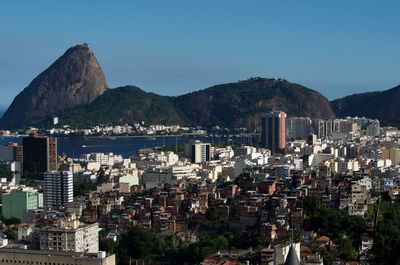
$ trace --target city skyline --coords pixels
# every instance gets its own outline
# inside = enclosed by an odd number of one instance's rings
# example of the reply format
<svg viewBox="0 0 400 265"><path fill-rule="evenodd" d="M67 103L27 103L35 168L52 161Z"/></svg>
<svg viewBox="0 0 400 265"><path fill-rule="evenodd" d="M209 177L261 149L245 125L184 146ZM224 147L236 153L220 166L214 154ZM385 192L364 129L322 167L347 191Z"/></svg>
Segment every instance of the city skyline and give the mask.
<svg viewBox="0 0 400 265"><path fill-rule="evenodd" d="M124 265L128 264L199 265L243 264L250 265L385 265L400 264L400 84L397 74L400 38L398 31L400 2L389 0L383 3L370 0L304 1L227 0L213 1L94 1L62 0L12 1L0 1L0 59L0 185L1 213L0 260L2 265L28 264L45 265Z"/></svg>
<svg viewBox="0 0 400 265"><path fill-rule="evenodd" d="M331 100L354 93L388 89L399 84L395 71L400 54L395 52L399 39L395 33L398 22L394 12L399 4L392 0L380 4L369 1L323 3L312 1L306 4L293 2L277 3L259 1L246 4L237 2L199 3L174 2L174 4L157 2L155 7L150 4L122 2L118 5L108 5L105 1L96 2L96 6L87 3L65 2L54 4L48 1L32 2L1 2L0 20L3 25L9 25L1 30L4 40L0 45L3 62L0 69L3 75L0 79L0 86L4 92L0 102L0 106L8 106L12 100L30 81L68 48L78 43L88 42L94 51L105 73L110 88L128 84L136 85L147 91L165 95L179 95L222 83L233 82L255 76L284 78L292 82L301 84L316 90ZM40 12L40 17L35 16Z"/></svg>

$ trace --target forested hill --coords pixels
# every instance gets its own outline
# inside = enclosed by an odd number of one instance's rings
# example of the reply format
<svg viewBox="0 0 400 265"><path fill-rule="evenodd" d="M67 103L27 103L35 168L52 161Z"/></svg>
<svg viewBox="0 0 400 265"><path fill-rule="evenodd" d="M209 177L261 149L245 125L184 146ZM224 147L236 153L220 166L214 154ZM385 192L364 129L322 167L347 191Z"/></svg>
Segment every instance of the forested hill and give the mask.
<svg viewBox="0 0 400 265"><path fill-rule="evenodd" d="M283 79L253 78L248 79L248 80L225 84L218 85L202 90L191 93L175 98L176 106L186 115L187 119L196 124L206 126L214 124L218 124L230 127L242 127L253 128L259 126L261 113L273 110L281 110L292 116L306 116L314 118L333 118L334 114L328 101L324 96L313 90L297 84L291 83Z"/></svg>
<svg viewBox="0 0 400 265"><path fill-rule="evenodd" d="M283 110L290 115L307 116L315 118L333 118L334 114L327 99L317 92L300 85L291 83L281 79L253 78L233 83L218 85L202 90L176 97L168 97L146 92L134 86L128 86L110 89L89 104L61 112L59 116L62 123L80 127L84 127L97 124L128 123L143 121L150 123L193 125L207 126L216 125L231 127L243 127L252 128L259 125L261 113L276 109Z"/></svg>
<svg viewBox="0 0 400 265"><path fill-rule="evenodd" d="M370 118L375 118L386 124L400 125L400 85L393 88L384 91L355 94L332 101L331 105L337 116L341 117L352 116L364 116Z"/></svg>

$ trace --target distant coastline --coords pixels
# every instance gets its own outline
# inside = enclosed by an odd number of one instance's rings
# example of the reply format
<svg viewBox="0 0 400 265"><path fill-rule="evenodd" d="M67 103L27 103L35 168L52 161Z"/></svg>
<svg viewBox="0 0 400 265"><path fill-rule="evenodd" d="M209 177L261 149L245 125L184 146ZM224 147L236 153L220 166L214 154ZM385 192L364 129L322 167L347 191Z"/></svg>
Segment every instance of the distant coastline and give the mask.
<svg viewBox="0 0 400 265"><path fill-rule="evenodd" d="M53 137L62 138L66 137L71 138L71 137L84 138L103 139L122 138L154 138L171 137L175 137L196 136L207 136L207 134L205 133L185 133L181 134L177 134L159 135L85 135L79 134L57 135L49 134L39 135L42 136ZM7 134L3 135L0 135L0 137L17 138L23 137L27 137L30 135L24 134Z"/></svg>
<svg viewBox="0 0 400 265"><path fill-rule="evenodd" d="M153 138L172 137L177 137L196 136L207 136L207 134L201 133L185 133L183 134L178 134L160 135L126 135L108 136L83 136L81 137L90 138L111 139L114 138Z"/></svg>
<svg viewBox="0 0 400 265"><path fill-rule="evenodd" d="M83 154L98 152L107 153L111 152L115 154L119 154L125 157L135 156L138 150L144 148L150 148L181 145L186 143L191 140L199 140L203 142L221 142L230 140L229 136L216 136L214 137L206 135L191 135L175 135L134 136L92 136L88 137L80 136L69 136L59 137L57 143L58 149L58 153L67 155L69 157L79 157ZM10 136L4 137L0 137L0 145L7 144L11 142L22 143L22 137ZM237 137L233 136L233 138L236 142L244 144L248 143L247 138Z"/></svg>

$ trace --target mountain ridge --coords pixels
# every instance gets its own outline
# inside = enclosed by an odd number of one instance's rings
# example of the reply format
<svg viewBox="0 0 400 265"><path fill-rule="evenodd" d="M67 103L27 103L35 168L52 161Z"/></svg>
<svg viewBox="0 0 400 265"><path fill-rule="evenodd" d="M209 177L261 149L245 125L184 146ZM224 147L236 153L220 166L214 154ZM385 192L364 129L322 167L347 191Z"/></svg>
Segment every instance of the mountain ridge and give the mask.
<svg viewBox="0 0 400 265"><path fill-rule="evenodd" d="M273 110L283 110L290 116L307 116L311 118L328 119L349 116L364 116L372 118L378 118L384 122L394 123L400 121L396 115L400 110L400 86L384 91L370 92L356 94L330 101L321 93L301 85L279 78L267 78L255 77L235 82L220 84L178 96L164 96L145 91L135 86L129 85L112 89L108 89L105 77L97 60L87 44L81 44L70 48L52 64L40 74L21 92L15 98L0 120L0 127L8 129L25 128L31 125L48 127L52 125L52 116L58 116L61 123L79 127L100 124L126 123L139 122L189 125L258 128L261 114Z"/></svg>
<svg viewBox="0 0 400 265"><path fill-rule="evenodd" d="M189 125L194 126L209 126L216 125L230 127L246 127L253 128L259 126L260 114L271 110L275 107L285 110L290 114L306 115L316 118L332 118L334 115L326 98L314 90L280 79L256 78L251 78L246 80L233 83L223 84L177 96L163 96L143 90L135 86L126 86L110 89L95 99L91 104L79 106L75 108L65 110L59 113L60 122L79 127L86 127L98 124L123 123L139 122ZM50 119L46 125L50 125ZM310 97L314 100L309 101Z"/></svg>
<svg viewBox="0 0 400 265"><path fill-rule="evenodd" d="M400 122L400 118L397 113L400 113L400 85L399 85L387 90L367 92L354 94L331 101L332 108L338 117L355 116L365 116L365 117L378 119L385 124L398 125Z"/></svg>
<svg viewBox="0 0 400 265"><path fill-rule="evenodd" d="M268 78L255 77L233 83L229 83L216 85L205 89L193 92L177 97L176 103L180 109L184 109L187 116L192 120L204 126L209 126L215 123L220 123L225 126L254 128L259 126L261 113L275 109L279 109L284 111L291 115L304 115L316 118L332 118L334 115L327 99L317 91L305 87L279 78Z"/></svg>

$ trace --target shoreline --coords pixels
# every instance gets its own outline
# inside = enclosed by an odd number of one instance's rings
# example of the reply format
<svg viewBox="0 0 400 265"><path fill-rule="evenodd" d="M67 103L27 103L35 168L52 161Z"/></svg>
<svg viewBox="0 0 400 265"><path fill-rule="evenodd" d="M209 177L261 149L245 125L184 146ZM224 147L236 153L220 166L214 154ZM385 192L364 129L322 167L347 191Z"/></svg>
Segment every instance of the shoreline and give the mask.
<svg viewBox="0 0 400 265"><path fill-rule="evenodd" d="M110 135L97 135L99 136L93 135L87 135L89 136L83 135L38 135L41 136L51 137L62 138L68 138L66 137L75 138L101 138L108 139L117 138L115 139L122 138L152 138L171 137L175 137L196 136L208 136L208 134L187 133L183 134L179 134L161 135L118 135L114 136ZM11 138L18 138L27 137L30 135L0 135L0 137Z"/></svg>
<svg viewBox="0 0 400 265"><path fill-rule="evenodd" d="M110 135L87 135L89 136L81 135L42 135L47 137L66 138L78 138L99 139L114 139L135 138L150 138L148 139L157 138L162 138L183 137L188 137L192 136L197 137L218 137L222 138L233 137L235 138L240 137L249 137L249 135L243 136L229 135L211 136L207 134L201 133L186 133L182 134L178 134L160 135L118 135L114 136ZM0 137L9 138L17 138L28 137L28 135L0 135Z"/></svg>
<svg viewBox="0 0 400 265"><path fill-rule="evenodd" d="M168 135L127 135L109 136L79 136L77 137L92 138L103 138L108 139L117 138L115 139L122 138L153 138L172 137L176 137L195 136L209 136L206 134L202 134L188 133L186 134Z"/></svg>

